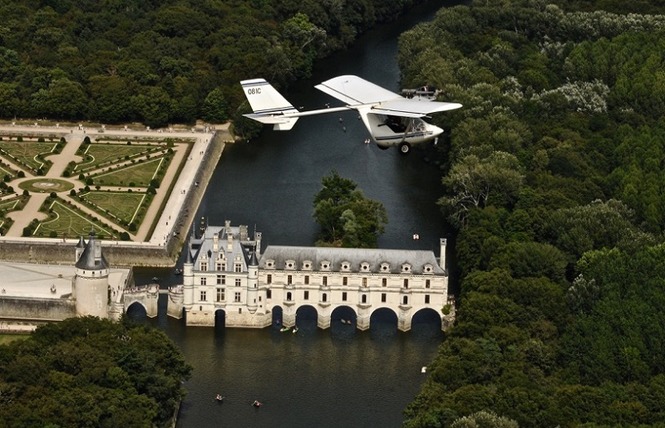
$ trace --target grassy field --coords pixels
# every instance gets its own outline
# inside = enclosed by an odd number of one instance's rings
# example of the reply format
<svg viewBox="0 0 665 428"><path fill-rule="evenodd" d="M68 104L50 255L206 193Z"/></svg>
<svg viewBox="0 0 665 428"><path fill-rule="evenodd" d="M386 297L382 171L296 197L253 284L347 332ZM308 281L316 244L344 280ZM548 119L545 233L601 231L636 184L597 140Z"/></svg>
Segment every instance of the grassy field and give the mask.
<svg viewBox="0 0 665 428"><path fill-rule="evenodd" d="M109 214L120 221L128 224L136 220L140 206L146 197L146 193L132 192L133 193L125 192L92 191L80 196L83 200L95 206L101 211Z"/></svg>
<svg viewBox="0 0 665 428"><path fill-rule="evenodd" d="M39 159L38 156L49 154L54 150L57 143L55 142L50 143L42 142L26 142L4 141L0 141L0 150L8 154L22 164L35 171L44 166L44 162Z"/></svg>
<svg viewBox="0 0 665 428"><path fill-rule="evenodd" d="M108 173L92 176L95 184L106 186L131 186L148 187L152 179L155 178L160 167L165 160L164 158L155 158L142 162L138 163Z"/></svg>
<svg viewBox="0 0 665 428"><path fill-rule="evenodd" d="M19 203L20 205L21 200L19 196L17 196L14 198L2 201L0 201L0 213L5 213L13 210L20 206Z"/></svg>
<svg viewBox="0 0 665 428"><path fill-rule="evenodd" d="M0 179L2 179L7 175L8 175L12 178L14 178L15 177L17 172L13 170L6 165L1 165L0 163Z"/></svg>
<svg viewBox="0 0 665 428"><path fill-rule="evenodd" d="M156 151L166 146L155 143L151 145L138 145L114 144L104 143L106 144L93 143L81 146L85 149L80 155L84 157L84 161L76 165L74 171L88 171L102 166L120 162Z"/></svg>
<svg viewBox="0 0 665 428"><path fill-rule="evenodd" d="M73 207L63 203L59 199L51 200L49 207L49 219L40 222L33 232L33 236L68 238L86 235L93 229L100 239L109 239L116 238L119 233L97 220L93 219Z"/></svg>
<svg viewBox="0 0 665 428"><path fill-rule="evenodd" d="M0 334L0 345L5 345L9 343L14 341L25 340L31 336L28 334Z"/></svg>
<svg viewBox="0 0 665 428"><path fill-rule="evenodd" d="M19 188L27 190L31 192L47 193L54 192L61 192L68 191L74 188L74 185L69 182L63 180L48 178L38 178L36 179L28 180L19 184Z"/></svg>

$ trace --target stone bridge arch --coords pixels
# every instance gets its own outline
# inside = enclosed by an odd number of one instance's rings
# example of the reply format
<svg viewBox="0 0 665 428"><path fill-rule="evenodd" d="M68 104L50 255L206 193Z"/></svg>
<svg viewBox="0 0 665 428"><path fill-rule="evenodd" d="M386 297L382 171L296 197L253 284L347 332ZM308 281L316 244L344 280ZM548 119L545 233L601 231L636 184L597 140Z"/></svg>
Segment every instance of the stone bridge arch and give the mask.
<svg viewBox="0 0 665 428"><path fill-rule="evenodd" d="M411 318L410 322L410 326L412 330L435 332L441 333L443 326L441 313L432 308L424 308L415 312Z"/></svg>
<svg viewBox="0 0 665 428"><path fill-rule="evenodd" d="M394 309L387 307L381 307L374 309L369 317L368 327L370 330L379 331L383 333L396 332L399 325L399 314Z"/></svg>
<svg viewBox="0 0 665 428"><path fill-rule="evenodd" d="M124 311L128 318L134 320L139 321L143 321L147 316L147 309L142 302L138 300L135 300L130 303L125 303Z"/></svg>
<svg viewBox="0 0 665 428"><path fill-rule="evenodd" d="M152 284L146 287L124 290L122 297L124 310L125 314L131 306L137 303L145 309L147 317L152 318L156 317L158 314L158 308L159 288L157 284Z"/></svg>
<svg viewBox="0 0 665 428"><path fill-rule="evenodd" d="M223 309L216 309L214 315L214 326L215 330L224 330L226 326L226 311Z"/></svg>
<svg viewBox="0 0 665 428"><path fill-rule="evenodd" d="M351 306L345 305L341 305L334 308L331 313L330 318L331 323L349 324L355 326L358 316L355 310Z"/></svg>
<svg viewBox="0 0 665 428"><path fill-rule="evenodd" d="M304 327L308 330L318 328L318 322L320 317L320 313L314 305L304 304L298 306L296 310L295 319L295 325L299 327L299 328Z"/></svg>
<svg viewBox="0 0 665 428"><path fill-rule="evenodd" d="M283 317L284 319L283 309L280 305L276 305L271 308L271 318L272 324L273 326L277 326L281 328L283 324Z"/></svg>

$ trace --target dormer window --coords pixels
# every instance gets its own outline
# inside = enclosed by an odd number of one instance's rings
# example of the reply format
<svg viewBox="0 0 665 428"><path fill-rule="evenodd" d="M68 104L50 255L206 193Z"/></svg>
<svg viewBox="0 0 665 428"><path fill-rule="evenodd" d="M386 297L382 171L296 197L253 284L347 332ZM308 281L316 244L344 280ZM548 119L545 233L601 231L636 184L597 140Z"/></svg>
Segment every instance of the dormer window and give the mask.
<svg viewBox="0 0 665 428"><path fill-rule="evenodd" d="M285 263L285 269L290 270L291 270L295 269L296 264L294 260L287 260Z"/></svg>
<svg viewBox="0 0 665 428"><path fill-rule="evenodd" d="M322 261L321 264L321 270L327 271L331 270L330 269L331 264L330 261Z"/></svg>
<svg viewBox="0 0 665 428"><path fill-rule="evenodd" d="M389 272L390 268L389 264L384 262L385 263L381 263L380 268L381 272Z"/></svg>
<svg viewBox="0 0 665 428"><path fill-rule="evenodd" d="M365 272L369 271L369 263L367 262L362 262L360 266L360 270L364 272Z"/></svg>
<svg viewBox="0 0 665 428"><path fill-rule="evenodd" d="M423 268L424 273L432 273L433 271L433 266L430 264L425 264Z"/></svg>
<svg viewBox="0 0 665 428"><path fill-rule="evenodd" d="M402 265L401 268L402 273L407 273L411 272L411 265L407 263L406 263Z"/></svg>
<svg viewBox="0 0 665 428"><path fill-rule="evenodd" d="M275 261L271 259L266 261L266 265L265 265L267 269L274 269L275 267Z"/></svg>
<svg viewBox="0 0 665 428"><path fill-rule="evenodd" d="M303 270L311 270L312 268L312 262L308 260L303 262Z"/></svg>
<svg viewBox="0 0 665 428"><path fill-rule="evenodd" d="M341 263L341 270L344 271L349 271L350 269L350 262L346 261L345 261Z"/></svg>

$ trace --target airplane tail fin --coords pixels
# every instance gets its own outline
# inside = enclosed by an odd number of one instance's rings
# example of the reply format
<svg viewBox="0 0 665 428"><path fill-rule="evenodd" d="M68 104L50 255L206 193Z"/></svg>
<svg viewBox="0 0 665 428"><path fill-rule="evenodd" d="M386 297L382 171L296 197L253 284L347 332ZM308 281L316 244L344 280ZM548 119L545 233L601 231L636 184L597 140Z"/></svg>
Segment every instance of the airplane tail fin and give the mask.
<svg viewBox="0 0 665 428"><path fill-rule="evenodd" d="M299 117L289 116L298 112L273 86L264 79L260 78L241 81L240 83L254 113L246 114L244 116L265 124L273 124L275 130L290 130L295 124Z"/></svg>

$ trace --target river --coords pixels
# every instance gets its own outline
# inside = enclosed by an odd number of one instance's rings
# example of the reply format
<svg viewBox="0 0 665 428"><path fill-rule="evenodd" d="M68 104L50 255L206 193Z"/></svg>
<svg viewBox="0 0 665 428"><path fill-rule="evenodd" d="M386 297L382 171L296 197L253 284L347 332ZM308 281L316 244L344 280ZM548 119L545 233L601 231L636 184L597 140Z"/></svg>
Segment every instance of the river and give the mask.
<svg viewBox="0 0 665 428"><path fill-rule="evenodd" d="M412 331L402 334L390 323L373 323L371 331L359 332L346 325L333 325L329 330L318 330L314 320L300 320L298 334L282 333L272 328L257 330L186 328L183 322L165 317L165 298L161 296L159 317L148 322L164 330L182 350L186 359L194 368L193 376L185 385L188 392L180 411L177 427L399 427L402 422L402 411L418 392L426 375L420 371L432 359L443 336L433 323L414 324ZM312 217L312 200L321 187L321 178L334 170L357 183L367 197L378 200L386 206L389 222L379 241L379 247L433 250L438 257L439 238L447 236L440 212L435 205L441 174L437 167L427 162L428 149L414 149L408 156L364 144L367 132L353 112L302 118L291 132L277 132L267 129L256 140L227 146L211 180L197 215L209 218L210 224L221 225L227 218L233 225L244 224L263 233L263 245L314 245L318 228ZM351 49L319 63L311 80L301 82L285 95L296 107L319 108L334 100L313 88L315 84L340 74L355 74L398 93L400 77L396 62L397 36L417 23L431 19L442 2L430 1L397 23L380 27L365 35ZM136 284L146 283L156 275L163 286L174 284L179 280L170 271L155 269L135 269ZM213 400L218 392L226 397L222 405ZM250 405L256 398L265 405L258 410ZM416 232L421 240L411 239Z"/></svg>

